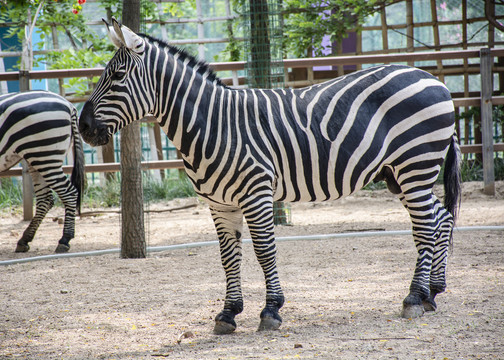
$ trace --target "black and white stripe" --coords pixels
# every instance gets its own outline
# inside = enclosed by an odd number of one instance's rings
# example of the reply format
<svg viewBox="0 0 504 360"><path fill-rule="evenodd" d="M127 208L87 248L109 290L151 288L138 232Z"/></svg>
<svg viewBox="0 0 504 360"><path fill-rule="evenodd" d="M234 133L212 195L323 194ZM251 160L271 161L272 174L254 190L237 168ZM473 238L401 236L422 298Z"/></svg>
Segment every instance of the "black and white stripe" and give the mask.
<svg viewBox="0 0 504 360"><path fill-rule="evenodd" d="M278 328L282 322L278 312L284 301L277 272L272 206L274 201L322 201L347 196L373 181L385 180L390 190L398 195L411 217L418 254L418 261L408 297L404 300L403 317L420 316L424 310L435 310L434 296L445 289L446 256L459 199L459 150L454 132L454 109L450 94L444 85L428 73L411 67L392 65L374 67L304 89L238 90L225 87L206 66L185 53L151 37L136 34L114 22L109 35L119 48L105 70L96 89L86 103L80 118L80 130L85 140L93 145L102 145L120 128L148 114L155 116L168 136L183 155L186 171L198 194L209 203L220 243L222 262L228 280L224 310L216 318L215 332L226 333L235 330L234 316L242 311L243 303L240 283L241 239L243 216L251 232L254 249L266 279L266 305L261 315L260 329ZM445 159L445 207L433 194L432 189Z"/></svg>
<svg viewBox="0 0 504 360"><path fill-rule="evenodd" d="M41 222L54 203L52 191L56 192L63 203L65 208L65 215L63 235L58 244L55 252L67 252L70 246L69 241L74 237L75 227L75 215L80 206L80 202L84 181L84 159L82 143L77 124L77 112L74 106L61 96L52 93L41 91L30 91L30 92L7 94L0 97L0 171L4 171L17 164L23 159L27 161L29 172L32 178L36 197L36 211L34 217L18 242L16 252L25 252L29 250L29 244L33 239ZM73 141L74 160L73 169L70 180L65 175L62 168L67 152Z"/></svg>

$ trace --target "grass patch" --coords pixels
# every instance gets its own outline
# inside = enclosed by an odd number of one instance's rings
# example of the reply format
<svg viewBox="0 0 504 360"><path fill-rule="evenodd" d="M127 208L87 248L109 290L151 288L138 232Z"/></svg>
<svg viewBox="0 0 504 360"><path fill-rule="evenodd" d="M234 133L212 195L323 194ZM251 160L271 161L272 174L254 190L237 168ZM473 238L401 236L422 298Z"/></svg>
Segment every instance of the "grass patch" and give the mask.
<svg viewBox="0 0 504 360"><path fill-rule="evenodd" d="M189 179L185 175L181 178L177 177L167 178L160 182L156 181L148 181L144 187L144 200L153 202L161 200L171 200L177 198L195 197L196 194Z"/></svg>
<svg viewBox="0 0 504 360"><path fill-rule="evenodd" d="M482 163L474 159L462 161L461 171L462 177L462 182L473 181L483 181L483 168ZM504 180L504 159L497 156L494 160L494 165L495 181Z"/></svg>
<svg viewBox="0 0 504 360"><path fill-rule="evenodd" d="M2 178L0 181L0 209L3 209L17 206L22 205L23 200L22 187L22 182L16 181L12 178Z"/></svg>
<svg viewBox="0 0 504 360"><path fill-rule="evenodd" d="M143 184L144 202L155 202L165 200L171 200L177 198L183 198L197 196L189 179L185 175L182 177L172 177L166 178L160 182L154 180L150 177L145 176L143 179ZM96 185L89 186L85 191L84 195L83 204L89 207L112 207L120 205L120 188L121 190L120 180L115 179L107 182L106 186Z"/></svg>
<svg viewBox="0 0 504 360"><path fill-rule="evenodd" d="M120 181L116 179L107 181L105 186L97 185L93 185L89 186L85 189L83 198L82 203L85 206L93 208L96 207L110 207L119 206L120 202Z"/></svg>

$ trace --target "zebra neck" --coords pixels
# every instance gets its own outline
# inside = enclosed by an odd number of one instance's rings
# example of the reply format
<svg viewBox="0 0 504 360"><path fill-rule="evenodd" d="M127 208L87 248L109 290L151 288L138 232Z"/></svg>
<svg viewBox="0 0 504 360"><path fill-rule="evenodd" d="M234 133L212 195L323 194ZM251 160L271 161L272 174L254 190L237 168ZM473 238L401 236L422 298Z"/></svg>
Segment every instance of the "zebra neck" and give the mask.
<svg viewBox="0 0 504 360"><path fill-rule="evenodd" d="M198 72L196 67L187 67L187 61L182 62L176 62L171 71L167 72L162 86L158 92L158 104L159 112L156 116L161 126L176 148L186 157L206 131L211 131L212 126L217 126L212 118L216 116L213 111L215 104L219 104L224 93L230 90L214 81L210 81L206 75Z"/></svg>

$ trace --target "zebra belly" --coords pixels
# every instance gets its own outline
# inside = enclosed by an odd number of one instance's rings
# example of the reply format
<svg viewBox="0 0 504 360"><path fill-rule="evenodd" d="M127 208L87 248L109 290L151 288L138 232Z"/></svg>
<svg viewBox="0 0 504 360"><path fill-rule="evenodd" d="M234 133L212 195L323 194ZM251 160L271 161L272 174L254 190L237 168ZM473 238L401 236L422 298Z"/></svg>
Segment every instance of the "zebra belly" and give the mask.
<svg viewBox="0 0 504 360"><path fill-rule="evenodd" d="M287 184L286 188L280 189L274 189L273 198L274 201L294 202L320 202L340 199L345 197L359 190L362 186L348 193L339 193L332 185L331 189L326 186L325 191L316 191L312 188L308 190L305 183L301 188L293 188L291 184Z"/></svg>
<svg viewBox="0 0 504 360"><path fill-rule="evenodd" d="M20 162L22 159L22 157L16 154L9 154L0 157L0 172L5 171L9 169Z"/></svg>

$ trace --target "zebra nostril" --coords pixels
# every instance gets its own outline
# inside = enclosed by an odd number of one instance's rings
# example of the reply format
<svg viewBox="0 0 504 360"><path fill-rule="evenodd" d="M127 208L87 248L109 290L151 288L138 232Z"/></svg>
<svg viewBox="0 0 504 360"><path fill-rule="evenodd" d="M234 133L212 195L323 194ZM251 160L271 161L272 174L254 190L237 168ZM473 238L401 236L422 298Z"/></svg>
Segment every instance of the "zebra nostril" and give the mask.
<svg viewBox="0 0 504 360"><path fill-rule="evenodd" d="M86 131L88 127L89 126L82 121L79 121L79 130L81 133L86 132Z"/></svg>
<svg viewBox="0 0 504 360"><path fill-rule="evenodd" d="M81 113L79 120L79 131L82 133L89 132L89 130L93 128L94 118L93 110L93 106L90 102L86 102Z"/></svg>

